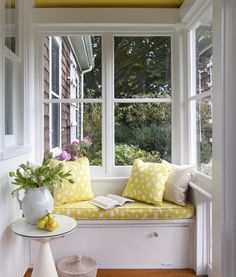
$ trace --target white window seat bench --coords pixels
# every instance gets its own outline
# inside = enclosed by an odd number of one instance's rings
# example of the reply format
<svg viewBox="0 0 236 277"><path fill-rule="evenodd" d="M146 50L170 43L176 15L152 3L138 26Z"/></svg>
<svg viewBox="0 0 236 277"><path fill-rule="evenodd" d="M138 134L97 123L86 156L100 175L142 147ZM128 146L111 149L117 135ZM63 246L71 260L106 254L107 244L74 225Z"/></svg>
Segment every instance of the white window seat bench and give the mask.
<svg viewBox="0 0 236 277"><path fill-rule="evenodd" d="M128 204L130 210L134 217L123 219L121 215L122 213L122 207L119 213L110 214L111 210L106 212L102 211L103 215L100 218L100 208L96 219L88 219L88 208L86 211L86 205L90 207L90 215L96 215L96 207L88 203L84 202L76 205L84 205L83 210L79 212L73 208L69 211L64 209L64 214L70 215L77 214L78 228L71 234L63 238L51 242L51 247L55 260L71 255L80 254L90 256L96 260L99 268L192 268L199 274L203 274L202 266L199 262L196 244L196 218L194 215L193 205L189 204L185 207L176 206L176 211L171 211L168 202L164 204L164 212L151 211L149 206L146 211L139 213L146 218L134 218L139 214L138 210L132 209L132 205L138 204ZM105 195L109 193L121 194L126 182L123 179L112 182L109 180L93 181L93 189L96 195ZM38 246L36 242L31 242L31 262L33 265ZM185 218L178 218L173 219L172 215L178 210L177 207L181 210L180 214L186 214ZM57 209L55 208L56 213L63 213ZM128 208L124 206L123 211ZM152 206L156 209L159 207Z"/></svg>

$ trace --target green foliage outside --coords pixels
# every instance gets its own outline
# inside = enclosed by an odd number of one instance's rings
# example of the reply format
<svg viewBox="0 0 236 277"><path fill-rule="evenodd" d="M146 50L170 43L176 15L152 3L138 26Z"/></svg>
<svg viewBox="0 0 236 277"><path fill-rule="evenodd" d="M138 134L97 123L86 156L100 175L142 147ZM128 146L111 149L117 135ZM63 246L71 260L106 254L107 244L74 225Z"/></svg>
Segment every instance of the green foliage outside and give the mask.
<svg viewBox="0 0 236 277"><path fill-rule="evenodd" d="M197 107L197 156L198 166L200 170L208 175L211 175L212 146L212 100L208 97L201 101ZM196 93L199 94L211 90L212 86L209 84L212 77L210 73L210 65L212 61L212 55L213 47L212 49L213 31L212 24L203 24L196 29L196 67L196 83L197 89Z"/></svg>
<svg viewBox="0 0 236 277"><path fill-rule="evenodd" d="M200 160L201 164L207 164L211 161L212 155L212 144L209 140L204 137L201 143L200 144L200 150L201 156Z"/></svg>
<svg viewBox="0 0 236 277"><path fill-rule="evenodd" d="M161 162L160 155L157 151L151 151L149 152L141 149L136 146L124 144L121 145L116 145L115 150L116 155L115 156L115 163L117 166L132 165L134 160L139 158L145 160L143 161L156 162Z"/></svg>
<svg viewBox="0 0 236 277"><path fill-rule="evenodd" d="M153 124L147 126L143 126L141 129L137 127L131 129L125 125L116 127L116 138L121 138L117 144L118 145L123 145L128 142L130 146L131 145L135 145L141 149L149 153L158 152L161 158L166 160L171 161L171 150L169 146L171 143L171 125L166 125L160 126ZM115 155L118 155L117 151Z"/></svg>
<svg viewBox="0 0 236 277"><path fill-rule="evenodd" d="M140 98L144 97L149 98L151 93L153 98L157 98L163 95L166 97L167 93L171 97L171 41L170 37L164 36L159 37L151 36L145 37L115 37L114 42L115 68L115 98L132 98L136 97Z"/></svg>
<svg viewBox="0 0 236 277"><path fill-rule="evenodd" d="M114 37L114 62L115 66L114 81L114 86L115 98L120 99L131 98L135 99L140 98L151 99L160 98L171 99L171 38L166 36L158 37L153 36L141 37L125 37ZM115 120L115 165L131 165L134 159L141 155L146 157L147 160L155 160L159 154L159 159L165 159L171 162L171 103L161 103L157 104L153 103L116 103L114 108ZM101 104L88 104L84 106L84 135L91 135L93 144L89 151L88 156L92 165L102 165L101 157L102 121ZM209 105L201 104L198 119L199 120L197 134L201 134L198 147L199 158L199 162L206 164L210 162L212 155L212 143L209 138L212 138L212 125L210 122L212 115ZM85 85L84 89L86 98L101 98L102 78L101 49L102 39L98 36L92 36L92 41L95 60L95 66L91 72L85 74ZM212 54L212 48L207 48L211 44L212 38L212 26L200 26L197 30L196 36L198 53L199 57L197 63L198 69L204 70ZM206 48L205 56L201 52Z"/></svg>
<svg viewBox="0 0 236 277"><path fill-rule="evenodd" d="M115 94L115 98L171 98L171 42L170 37L115 37L114 42L115 72L114 76ZM155 161L164 158L171 161L171 104L161 103L162 104L146 103L133 103L131 104L116 104L114 112L115 114L115 165L132 165L134 159L140 157L144 156L146 160ZM101 165L101 145L102 133L101 123L102 121L101 104L86 104L84 107L84 135L91 135L93 143L87 155L92 165ZM101 98L101 37L93 36L92 39L95 62L95 66L93 70L85 75L85 98Z"/></svg>
<svg viewBox="0 0 236 277"><path fill-rule="evenodd" d="M102 107L100 103L96 103L94 104L83 104L84 114L84 137L88 135L91 136L92 140L92 144L86 152L86 156L87 156L90 162L90 165L102 165L102 119Z"/></svg>
<svg viewBox="0 0 236 277"><path fill-rule="evenodd" d="M153 98L171 98L171 42L170 37L115 37L115 98L144 98L148 99ZM157 104L153 103L134 103L130 104L115 104L115 122L116 164L132 165L135 158L144 154L146 160L151 161L157 161L161 158L171 161L171 104L161 103ZM123 161L120 156L118 149L123 149L129 153L131 157L128 161ZM131 154L135 151L137 151L137 156ZM127 144L133 151L128 151ZM126 152L122 155L126 156Z"/></svg>
<svg viewBox="0 0 236 277"><path fill-rule="evenodd" d="M115 165L131 165L134 159L140 157L152 161L157 161L161 159L165 159L171 162L171 127L172 103L151 103L147 101L144 103L116 103L116 99L120 100L130 98L134 100L141 99L161 99L159 98L171 99L172 94L171 81L171 38L167 36L139 36L135 37L121 36L114 36L114 93L115 103L114 107L115 123ZM83 137L87 136L91 136L92 140L92 144L86 153L91 165L102 165L102 130L102 105L98 103L81 104L83 112ZM84 98L102 98L102 36L91 36L94 59L94 68L89 72L84 75ZM200 163L209 163L212 156L212 126L211 122L212 116L212 112L209 105L203 104L199 107L198 116L197 133L200 136L197 147ZM212 26L208 25L198 27L196 32L197 78L196 82L198 90L200 81L197 72L206 68L212 54Z"/></svg>
<svg viewBox="0 0 236 277"><path fill-rule="evenodd" d="M197 159L198 163L198 168L204 173L208 175L212 174L211 170L212 152L212 101L213 100L209 99L204 101L200 101L200 103L197 107L198 124L197 125L197 134L199 134L199 137L197 139L197 151L198 155Z"/></svg>

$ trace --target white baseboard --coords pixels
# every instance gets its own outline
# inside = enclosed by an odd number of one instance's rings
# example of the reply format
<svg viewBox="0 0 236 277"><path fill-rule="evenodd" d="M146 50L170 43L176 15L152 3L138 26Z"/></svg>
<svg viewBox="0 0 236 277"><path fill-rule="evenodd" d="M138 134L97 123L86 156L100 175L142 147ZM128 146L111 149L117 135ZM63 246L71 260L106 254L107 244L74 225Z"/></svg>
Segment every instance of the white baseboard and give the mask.
<svg viewBox="0 0 236 277"><path fill-rule="evenodd" d="M134 264L125 265L123 264L101 264L97 267L100 269L183 269L190 268L190 265L188 264L180 264L182 265L176 264L139 264L140 265Z"/></svg>

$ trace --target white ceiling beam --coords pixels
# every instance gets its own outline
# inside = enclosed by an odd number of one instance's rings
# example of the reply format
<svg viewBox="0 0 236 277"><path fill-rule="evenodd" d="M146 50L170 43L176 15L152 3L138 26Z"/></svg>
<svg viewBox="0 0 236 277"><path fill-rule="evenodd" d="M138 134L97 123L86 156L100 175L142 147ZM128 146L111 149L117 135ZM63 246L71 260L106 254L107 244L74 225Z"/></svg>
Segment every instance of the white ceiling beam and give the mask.
<svg viewBox="0 0 236 277"><path fill-rule="evenodd" d="M40 25L43 24L64 24L85 23L96 24L94 23L103 24L111 23L120 24L138 24L136 23L145 24L177 24L180 20L179 9L166 9L144 8L33 8L33 22Z"/></svg>

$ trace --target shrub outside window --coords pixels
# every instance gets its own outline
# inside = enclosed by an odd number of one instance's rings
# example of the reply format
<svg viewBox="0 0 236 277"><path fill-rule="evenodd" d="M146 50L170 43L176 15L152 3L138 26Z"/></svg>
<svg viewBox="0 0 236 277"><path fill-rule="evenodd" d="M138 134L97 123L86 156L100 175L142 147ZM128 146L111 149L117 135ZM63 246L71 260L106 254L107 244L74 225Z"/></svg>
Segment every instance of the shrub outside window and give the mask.
<svg viewBox="0 0 236 277"><path fill-rule="evenodd" d="M171 38L166 36L160 37L161 36L131 37L118 36L114 38L114 63L115 67L114 76L114 83L115 89L114 94L115 98L114 102L115 116L115 165L132 165L135 158L141 157L148 161L158 162L161 158L171 161Z"/></svg>

